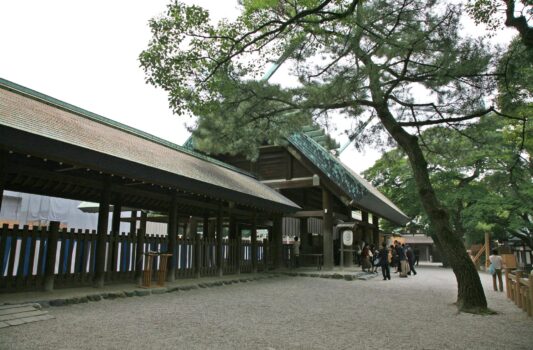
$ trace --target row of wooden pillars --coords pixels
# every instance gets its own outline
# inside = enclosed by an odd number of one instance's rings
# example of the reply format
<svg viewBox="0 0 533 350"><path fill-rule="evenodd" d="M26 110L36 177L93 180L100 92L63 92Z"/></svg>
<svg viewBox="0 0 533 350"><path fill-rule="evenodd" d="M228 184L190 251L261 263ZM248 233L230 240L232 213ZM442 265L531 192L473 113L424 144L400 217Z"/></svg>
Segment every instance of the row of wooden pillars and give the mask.
<svg viewBox="0 0 533 350"><path fill-rule="evenodd" d="M106 237L109 220L109 214L110 204L114 206L111 234L118 235L122 209L120 198L111 204L111 196L110 187L107 183L102 191L98 214L96 259L94 283L95 287L103 287L105 278ZM215 238L217 247L216 262L219 277L223 275L223 224L224 220L222 206L219 204L216 214L216 223L212 231L213 225L209 225L209 217L207 213L203 218L203 237ZM136 230L137 211L132 211L130 232L137 232L138 236L136 271L135 277L138 282L141 278L142 262L144 241L146 230L147 215L145 211L141 211L140 222L140 228ZM172 196L168 213L168 223L167 227L168 241L168 252L174 252L176 247L178 228L178 214L179 198L176 192ZM276 215L273 220L274 224L272 231L272 249L274 253L272 260L274 269L282 265L282 248L281 215ZM240 274L242 232L238 227L238 223L232 212L232 203L229 203L229 214L229 239L237 240L236 259L238 263L236 273ZM249 224L251 228L252 259L252 272L257 273L257 216L254 210L250 216ZM167 281L171 282L175 280L177 260L174 254L168 259L167 274ZM192 239L197 240L197 222L195 218L191 218L188 223L188 231ZM200 245L196 243L194 253L195 259L200 259ZM196 260L194 265L199 266L201 261Z"/></svg>

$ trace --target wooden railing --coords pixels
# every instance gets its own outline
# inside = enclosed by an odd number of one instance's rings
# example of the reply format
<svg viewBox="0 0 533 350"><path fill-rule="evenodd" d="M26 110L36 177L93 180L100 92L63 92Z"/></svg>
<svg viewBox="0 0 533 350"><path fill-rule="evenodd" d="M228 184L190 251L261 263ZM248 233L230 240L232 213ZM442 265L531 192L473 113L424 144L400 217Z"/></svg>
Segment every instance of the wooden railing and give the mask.
<svg viewBox="0 0 533 350"><path fill-rule="evenodd" d="M91 285L95 276L95 260L98 237L95 231L67 229L52 232L48 227L13 226L3 225L0 229L0 292L42 289L47 273L53 275L54 288L76 286ZM144 256L137 257L138 236L126 232L117 235L111 234L106 235L105 269L105 282L109 283L128 280L133 281L139 265L144 272ZM216 265L217 247L215 239L190 239L178 238L173 256L176 263L176 278L191 278L201 276L215 276L219 272ZM252 243L243 242L238 246L236 240L224 240L222 248L223 268L225 274L240 272L253 272L252 263ZM142 253L152 251L167 252L168 236L145 234ZM266 271L266 246L269 244L265 241L256 243L257 271ZM154 259L154 275L159 268L160 258ZM49 251L56 252L55 257L48 256ZM240 255L235 254L240 246L241 251ZM195 259L195 254L199 254L199 259ZM47 263L55 268L47 267Z"/></svg>
<svg viewBox="0 0 533 350"><path fill-rule="evenodd" d="M531 275L527 278L522 277L522 271L512 271L509 269L505 269L505 281L507 289L507 297L513 301L519 308L523 309L527 313L529 317L533 317L533 275Z"/></svg>

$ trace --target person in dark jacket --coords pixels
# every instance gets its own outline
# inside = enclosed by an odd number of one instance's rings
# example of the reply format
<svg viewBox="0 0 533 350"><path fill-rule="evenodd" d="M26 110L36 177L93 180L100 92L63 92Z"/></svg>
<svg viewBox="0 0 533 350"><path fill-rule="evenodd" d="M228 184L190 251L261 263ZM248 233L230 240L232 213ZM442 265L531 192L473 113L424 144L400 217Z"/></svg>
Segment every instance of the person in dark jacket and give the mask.
<svg viewBox="0 0 533 350"><path fill-rule="evenodd" d="M380 264L383 277L383 280L390 280L391 278L390 273L389 260L388 262L389 253L386 242L382 242L382 249L379 250L379 256L378 254L379 260L379 264Z"/></svg>
<svg viewBox="0 0 533 350"><path fill-rule="evenodd" d="M412 272L415 276L417 273L415 269L415 255L411 247L407 245L406 250L406 255L410 270L410 271L406 274L411 275Z"/></svg>

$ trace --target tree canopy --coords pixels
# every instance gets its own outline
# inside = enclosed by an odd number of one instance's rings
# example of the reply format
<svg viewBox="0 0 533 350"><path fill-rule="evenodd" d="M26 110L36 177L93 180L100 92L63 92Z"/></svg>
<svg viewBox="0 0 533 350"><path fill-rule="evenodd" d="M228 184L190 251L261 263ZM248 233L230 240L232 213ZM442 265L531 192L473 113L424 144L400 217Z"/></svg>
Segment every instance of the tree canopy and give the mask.
<svg viewBox="0 0 533 350"><path fill-rule="evenodd" d="M422 135L424 142L424 149L432 182L440 199L449 211L454 232L465 239L468 244L482 242L485 232L491 232L494 238L502 240L514 235L533 248L533 223L530 216L533 211L533 174L529 157L516 158L522 143L522 135L515 131L523 129L521 123L492 115L457 132L443 127L436 127L425 131ZM422 209L416 193L412 173L404 153L401 149L396 148L386 153L370 168L363 175L414 219L410 228L429 234L433 234L429 221ZM529 120L526 131L530 135L533 131L533 125Z"/></svg>
<svg viewBox="0 0 533 350"><path fill-rule="evenodd" d="M514 28L518 31L524 45L533 49L533 28L531 24L533 20L533 0L470 0L467 6L468 13L473 17L477 24L482 23L486 24L491 31L495 31L505 26Z"/></svg>
<svg viewBox="0 0 533 350"><path fill-rule="evenodd" d="M458 281L458 307L463 310L485 310L487 305L479 277L458 236L453 232L448 212L437 197L429 173L428 164L421 146L425 129L439 125L458 131L467 123L494 113L502 115L489 97L495 92L500 74L496 68L500 56L484 41L462 35L460 24L462 7L445 1L425 0L312 0L298 1L280 0L262 1L243 1L243 13L235 20L211 24L207 10L175 2L169 6L166 14L149 22L154 37L140 57L149 82L168 91L170 104L176 113L192 113L198 116L198 124L194 134L197 144L206 151L229 153L243 152L252 158L257 154L257 146L265 142L276 143L309 122L326 122L332 118L348 117L361 126L372 120L366 132L368 139L378 140L385 135L403 150L411 167L417 195L435 233L435 242L447 256ZM276 61L282 55L293 68L290 73L295 82L288 87L258 81L268 63Z"/></svg>

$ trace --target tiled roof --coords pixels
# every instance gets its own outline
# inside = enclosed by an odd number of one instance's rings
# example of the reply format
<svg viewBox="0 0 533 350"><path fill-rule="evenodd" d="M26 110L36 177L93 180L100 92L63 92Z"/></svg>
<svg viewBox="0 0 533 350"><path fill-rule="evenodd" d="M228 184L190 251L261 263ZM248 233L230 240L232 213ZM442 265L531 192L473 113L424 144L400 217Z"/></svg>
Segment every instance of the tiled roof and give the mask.
<svg viewBox="0 0 533 350"><path fill-rule="evenodd" d="M432 238L428 236L418 234L416 235L404 235L406 245L407 244L432 244L434 243Z"/></svg>
<svg viewBox="0 0 533 350"><path fill-rule="evenodd" d="M404 224L408 222L409 218L387 198L369 183L334 156L327 150L310 137L303 133L295 133L288 138L289 143L292 145L306 157L326 176L350 197L356 205L376 214L386 219L399 224Z"/></svg>
<svg viewBox="0 0 533 350"><path fill-rule="evenodd" d="M262 184L245 172L217 160L202 155L143 132L95 114L0 78L0 125L5 126L122 159L215 186L238 193L257 198L257 207L261 208L267 201L269 208L273 204L286 211L297 210L298 206L277 192Z"/></svg>

